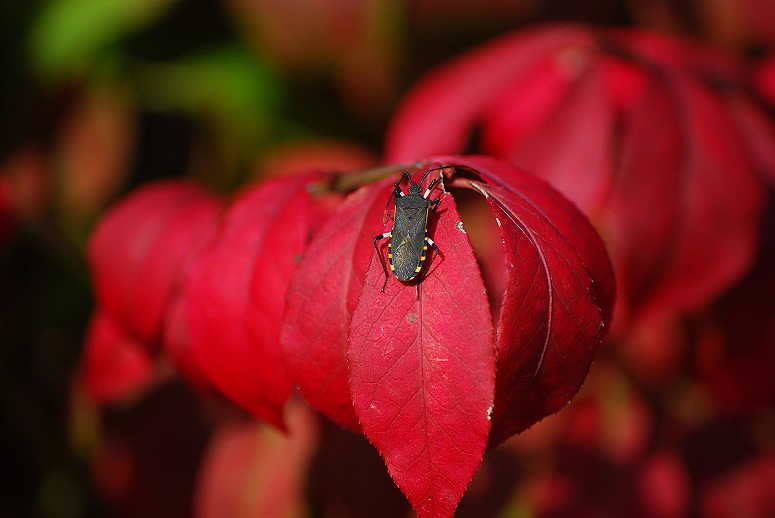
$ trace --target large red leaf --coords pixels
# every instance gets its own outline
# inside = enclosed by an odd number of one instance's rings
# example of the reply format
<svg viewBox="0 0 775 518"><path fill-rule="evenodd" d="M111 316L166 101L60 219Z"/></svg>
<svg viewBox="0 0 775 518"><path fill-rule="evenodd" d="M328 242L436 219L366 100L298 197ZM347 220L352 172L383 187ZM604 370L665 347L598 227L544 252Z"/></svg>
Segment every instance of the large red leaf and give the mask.
<svg viewBox="0 0 775 518"><path fill-rule="evenodd" d="M580 388L587 374L595 353L605 334L604 326L610 322L614 293L613 273L602 242L586 218L565 199L543 182L502 162L484 157L438 157L434 160L475 169L481 176L481 181L455 182L460 185L468 184L486 196L498 222L505 261L506 290L500 310L496 331L498 366L492 429L489 442L495 445L565 406Z"/></svg>
<svg viewBox="0 0 775 518"><path fill-rule="evenodd" d="M601 309L605 325L611 323L616 290L614 274L605 243L587 218L580 212L578 208L560 193L535 176L513 167L505 162L485 156L441 156L433 159L444 163L455 164L476 170L489 182L505 189L516 195L523 196L546 221L550 225L556 228L578 256L584 269L593 281L594 299Z"/></svg>
<svg viewBox="0 0 775 518"><path fill-rule="evenodd" d="M346 357L348 330L352 314L358 302L367 268L370 262L370 240L379 230L383 216L388 182L362 187L342 202L332 216L326 220L307 248L289 287L281 336L283 355L289 375L306 399L317 409L336 422L354 430L360 429L351 401Z"/></svg>
<svg viewBox="0 0 775 518"><path fill-rule="evenodd" d="M200 367L216 387L255 415L282 427L282 408L291 390L291 384L282 365L279 344L280 323L286 291L292 274L309 238L311 213L318 214L306 186L318 176L306 175L269 181L248 190L239 196L224 215L219 235L213 245L199 257L190 270L184 294L192 352Z"/></svg>
<svg viewBox="0 0 775 518"><path fill-rule="evenodd" d="M482 460L490 427L495 371L495 347L489 306L480 272L451 195L442 193L438 210L429 217L439 221L429 227L443 257L430 254L429 273L421 285L419 300L414 285L404 285L392 277L382 293L384 273L378 257L373 252L360 298L351 321L348 354L353 404L364 432L382 454L392 477L409 499L419 516L450 516ZM380 214L384 208L374 203L369 210Z"/></svg>

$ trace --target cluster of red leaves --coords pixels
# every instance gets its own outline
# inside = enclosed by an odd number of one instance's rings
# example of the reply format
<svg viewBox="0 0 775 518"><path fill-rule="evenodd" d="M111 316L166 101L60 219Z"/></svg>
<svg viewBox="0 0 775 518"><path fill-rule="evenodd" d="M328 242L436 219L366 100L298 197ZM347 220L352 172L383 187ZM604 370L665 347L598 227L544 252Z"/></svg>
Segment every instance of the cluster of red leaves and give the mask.
<svg viewBox="0 0 775 518"><path fill-rule="evenodd" d="M435 71L410 94L391 127L387 145L388 162L434 156L412 167L416 181L426 169L445 165L427 228L442 254L430 253L421 290L391 278L382 293L383 269L370 240L392 227L384 205L405 165L385 169L394 175L345 194L331 194L333 176L317 173L272 180L246 189L225 205L195 186L173 182L145 186L108 212L91 238L90 257L98 305L87 345L84 375L91 392L103 401L121 397L154 374L156 355L168 358L200 389L217 390L262 420L283 430L285 405L295 386L315 409L342 426L366 436L380 451L390 474L420 516L451 516L488 450L562 408L579 391L614 313L614 279L606 251L592 224L609 244L619 285L615 362L603 357L600 372L575 413L566 413L551 441L554 469L526 477L536 509L546 516L604 512L621 515L637 508L642 516L682 516L698 505L710 515L724 515L753 473L770 473L771 459L751 460L736 474L717 470L709 483L700 459L704 433L717 442L732 438L709 417L715 410L732 420L775 401L772 377L773 313L765 301L775 277L768 261L761 259L748 280L718 299L749 271L759 249L766 180L775 178L775 130L748 92L745 71L733 61L698 47L641 32L554 26L502 38ZM226 429L213 451L250 451L252 442ZM251 458L228 461L212 455L211 476L234 467L247 473ZM205 478L203 510L226 491L214 479ZM654 375L645 394L625 380L626 374ZM756 80L763 98L770 94L766 63ZM562 195L521 168L539 174L585 211L592 223ZM670 380L684 389L663 394L653 380ZM481 156L447 155L473 148L517 165ZM288 487L299 493L299 481L290 474ZM697 486L699 504L688 501L693 485ZM470 198L479 198L480 210L470 209ZM660 431L656 413L670 424ZM691 379L677 378L688 364ZM306 451L314 436L296 445Z"/></svg>
<svg viewBox="0 0 775 518"><path fill-rule="evenodd" d="M443 179L447 184L482 196L491 207L502 245L502 304L492 308L477 260L452 195L444 189L433 189L441 201L430 217L429 230L444 255L432 259L429 272L418 291L414 285L391 281L382 293L383 269L370 240L393 224L384 222L386 198L402 169L397 166L389 179L361 187L337 204L338 197L313 195L311 187L327 179L320 173L271 180L241 192L222 212L216 200L189 184L169 182L144 187L109 211L91 238L90 255L98 308L86 350L86 381L92 393L104 399L115 397L151 372L150 356L162 349L197 385L210 385L264 421L283 429L283 409L295 384L314 407L338 423L365 434L383 456L391 475L421 516L451 516L487 450L564 406L580 388L610 321L614 297L613 273L602 241L584 216L569 202L543 182L504 163L484 157L440 156L419 168L417 178L427 169L447 165ZM117 372L111 367L123 362L132 367Z"/></svg>
<svg viewBox="0 0 775 518"><path fill-rule="evenodd" d="M771 413L775 395L775 314L773 310L773 229L770 191L775 175L775 133L770 112L775 105L773 63L764 59L753 76L734 60L701 47L643 32L561 25L506 36L457 59L430 74L408 96L393 123L386 146L389 160L472 149L498 156L545 178L585 211L608 244L617 276L618 295L614 337L587 392L560 424L561 430L544 452L555 463L550 475L533 474L537 507L545 517L581 514L676 517L694 513L710 516L769 516L773 513L771 441Z"/></svg>
<svg viewBox="0 0 775 518"><path fill-rule="evenodd" d="M758 175L775 171L774 129L745 92L743 69L733 61L683 42L643 32L559 25L509 35L473 51L433 72L408 95L389 130L386 153L389 160L405 160L436 153L452 153L471 148L503 158L544 178L575 202L592 220L608 244L616 270L618 291L617 329L639 328L648 334L677 315L700 309L744 274L755 256L764 191Z"/></svg>
<svg viewBox="0 0 775 518"><path fill-rule="evenodd" d="M131 394L141 382L149 380L155 373L153 358L162 349L196 384L201 380L197 370L186 367L191 363L187 348L179 348L180 290L184 272L191 266L192 259L212 238L221 204L216 198L198 186L188 182L166 181L140 188L131 196L120 201L102 219L92 234L88 252L95 294L98 304L87 335L84 363L84 381L89 392L99 401L110 402Z"/></svg>

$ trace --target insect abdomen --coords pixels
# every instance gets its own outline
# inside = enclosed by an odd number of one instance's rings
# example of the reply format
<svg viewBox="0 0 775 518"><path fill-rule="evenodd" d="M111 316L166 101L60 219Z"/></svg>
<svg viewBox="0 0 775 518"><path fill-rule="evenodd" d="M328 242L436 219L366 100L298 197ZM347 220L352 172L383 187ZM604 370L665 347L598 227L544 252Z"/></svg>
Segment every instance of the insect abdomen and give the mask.
<svg viewBox="0 0 775 518"><path fill-rule="evenodd" d="M426 236L420 241L421 246L418 250L417 243L407 237L399 241L394 235L389 244L389 251L388 255L390 263L390 267L396 278L402 281L407 281L411 280L419 274L426 258L428 245Z"/></svg>

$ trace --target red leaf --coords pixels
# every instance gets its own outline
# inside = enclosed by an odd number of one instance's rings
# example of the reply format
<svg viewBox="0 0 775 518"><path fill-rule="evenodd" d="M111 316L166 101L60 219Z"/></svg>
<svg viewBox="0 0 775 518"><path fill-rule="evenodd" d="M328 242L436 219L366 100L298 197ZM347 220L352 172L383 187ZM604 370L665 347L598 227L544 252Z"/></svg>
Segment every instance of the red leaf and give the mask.
<svg viewBox="0 0 775 518"><path fill-rule="evenodd" d="M288 418L288 434L283 434L263 423L253 421L236 423L229 422L222 424L212 437L199 471L199 479L195 489L194 509L198 518L216 518L226 516L233 518L276 517L304 516L306 478L318 441L318 424L309 408L298 402L289 405Z"/></svg>
<svg viewBox="0 0 775 518"><path fill-rule="evenodd" d="M762 109L748 99L741 96L730 95L726 100L728 105L728 110L734 119L737 127L744 138L742 144L746 146L747 154L750 158L752 167L758 172L761 178L775 186L775 121Z"/></svg>
<svg viewBox="0 0 775 518"><path fill-rule="evenodd" d="M187 314L187 309L181 287L173 296L167 309L162 339L162 353L171 362L175 369L185 380L191 386L202 394L209 394L213 392L214 388L193 354L189 332Z"/></svg>
<svg viewBox="0 0 775 518"><path fill-rule="evenodd" d="M386 136L385 155L388 161L412 160L434 154L460 152L468 147L471 129L482 118L482 112L501 108L491 102L501 93L503 87L528 74L546 58L560 49L575 46L583 47L591 45L593 39L584 28L570 25L563 25L552 28L543 27L538 30L506 36L465 55L461 59L442 68L429 77L405 99Z"/></svg>
<svg viewBox="0 0 775 518"><path fill-rule="evenodd" d="M546 59L529 74L521 78L514 84L503 85L483 124L482 147L484 151L507 160L528 171L540 171L560 191L573 193L574 202L583 208L596 207L605 200L609 192L614 169L608 139L616 123L615 102L610 97L599 68L588 65L591 49L576 49L569 46L550 59ZM536 109L532 97L539 97L543 106L542 113L529 116ZM520 103L510 102L510 99L521 99ZM546 93L557 91L551 98Z"/></svg>
<svg viewBox="0 0 775 518"><path fill-rule="evenodd" d="M137 392L148 384L155 371L155 363L141 343L126 334L122 328L107 314L98 310L92 317L87 334L83 360L82 374L85 387L91 397L96 401L102 403L111 403L119 401Z"/></svg>
<svg viewBox="0 0 775 518"><path fill-rule="evenodd" d="M360 427L352 406L346 360L347 338L352 313L357 304L370 258L370 241L380 227L384 209L388 182L362 187L342 202L332 216L326 220L307 248L289 287L281 337L284 360L290 377L299 388L302 395L318 410L334 421L353 430L359 431Z"/></svg>
<svg viewBox="0 0 775 518"><path fill-rule="evenodd" d="M180 281L182 272L211 236L212 227L220 207L216 199L197 185L185 181L168 180L147 185L132 193L109 210L99 223L91 236L88 253L97 303L130 333L150 348L155 348L159 342L162 324L170 297Z"/></svg>
<svg viewBox="0 0 775 518"><path fill-rule="evenodd" d="M480 172L485 178L498 184L512 193L526 197L552 226L556 228L578 256L584 268L593 281L594 299L601 307L604 324L611 323L616 290L614 274L605 244L593 226L577 207L561 194L533 175L517 169L502 161L483 156L451 156L447 157L434 157L438 161L470 167Z"/></svg>
<svg viewBox="0 0 775 518"><path fill-rule="evenodd" d="M720 101L695 82L675 75L665 84L655 82L639 109L633 112L628 131L624 135L624 150L617 194L611 200L607 224L617 245L619 273L630 302L644 319L676 311L686 312L698 309L715 295L738 279L749 267L755 254L762 203L762 187L753 174L731 119Z"/></svg>
<svg viewBox="0 0 775 518"><path fill-rule="evenodd" d="M613 273L602 242L584 216L546 184L501 162L483 157L452 157L434 159L476 169L482 175L484 182L469 182L471 186L486 195L499 224L506 265L506 289L496 330L498 366L490 443L495 445L565 406L580 388L587 374L596 350L602 342L605 324L609 321L614 294Z"/></svg>
<svg viewBox="0 0 775 518"><path fill-rule="evenodd" d="M742 466L712 482L702 489L699 506L703 516L710 518L724 518L736 516L765 517L772 516L775 511L775 456L771 453L764 453L746 462Z"/></svg>
<svg viewBox="0 0 775 518"><path fill-rule="evenodd" d="M318 214L306 186L317 176L305 175L266 182L241 194L225 214L219 235L212 247L202 254L191 268L184 293L192 353L212 383L228 396L257 416L282 427L282 408L291 390L291 384L282 366L278 341L286 291L292 274L307 242L310 229L310 213Z"/></svg>
<svg viewBox="0 0 775 518"><path fill-rule="evenodd" d="M775 54L772 53L758 63L753 75L753 80L758 92L764 97L771 106L775 106Z"/></svg>
<svg viewBox="0 0 775 518"><path fill-rule="evenodd" d="M660 451L653 454L645 461L636 481L643 507L647 512L647 516L652 516L666 518L678 518L687 516L690 504L691 484L684 462L678 453L670 451Z"/></svg>
<svg viewBox="0 0 775 518"><path fill-rule="evenodd" d="M404 285L392 277L382 293L384 273L378 258L372 254L362 293L351 321L348 354L353 404L365 433L383 455L392 477L409 499L419 516L451 516L483 457L488 437L495 371L495 350L490 312L482 279L451 195L442 193L439 208L429 218L438 218L438 224L429 226L434 240L442 251L443 257L430 256L429 273L421 285L421 295L418 301L414 285ZM383 209L376 203L371 206L371 212L381 213Z"/></svg>

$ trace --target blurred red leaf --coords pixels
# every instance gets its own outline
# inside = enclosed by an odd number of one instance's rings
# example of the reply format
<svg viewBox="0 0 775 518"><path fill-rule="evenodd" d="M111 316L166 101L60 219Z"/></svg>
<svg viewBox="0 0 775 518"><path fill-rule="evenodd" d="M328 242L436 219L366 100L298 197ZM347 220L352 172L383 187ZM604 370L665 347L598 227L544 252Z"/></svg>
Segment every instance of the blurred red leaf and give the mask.
<svg viewBox="0 0 775 518"><path fill-rule="evenodd" d="M775 455L769 453L752 459L734 471L709 484L702 492L700 509L704 517L711 518L729 518L741 516L757 518L763 518L775 515Z"/></svg>
<svg viewBox="0 0 775 518"><path fill-rule="evenodd" d="M607 93L602 75L589 72L587 48L574 48L569 41L567 48L556 51L555 59L544 59L529 71L507 84L490 101L482 114L482 140L486 143L488 152L505 159L529 171L539 171L559 190L572 193L574 201L582 208L597 206L608 194L613 173L608 138L616 123L615 104L604 97ZM510 102L514 99L521 99L519 103Z"/></svg>
<svg viewBox="0 0 775 518"><path fill-rule="evenodd" d="M661 451L653 454L644 462L636 481L640 494L645 516L663 518L679 518L687 516L690 505L691 485L685 464L678 453L670 451Z"/></svg>
<svg viewBox="0 0 775 518"><path fill-rule="evenodd" d="M695 375L712 399L715 408L723 417L742 416L759 411L767 412L775 400L775 311L771 302L775 286L775 264L772 260L775 249L775 214L770 212L756 265L747 277L723 297L705 314L697 318L694 327L698 333L695 362Z"/></svg>
<svg viewBox="0 0 775 518"><path fill-rule="evenodd" d="M406 287L392 278L382 293L384 273L379 258L372 254L362 291L350 325L348 356L353 404L365 433L383 455L392 477L409 499L419 516L451 516L483 457L489 432L495 370L495 346L489 306L480 272L451 195L443 193L437 210L438 222L432 230L433 239L442 251L443 257L431 256L430 272L421 285L419 301L413 286ZM379 214L385 210L377 203L371 205L372 213Z"/></svg>
<svg viewBox="0 0 775 518"><path fill-rule="evenodd" d="M150 184L138 189L114 205L98 223L90 239L88 255L97 304L130 333L150 349L156 350L160 342L163 322L171 296L178 287L184 271L195 255L211 237L220 204L214 197L195 184L177 180L168 180Z"/></svg>
<svg viewBox="0 0 775 518"><path fill-rule="evenodd" d="M126 398L145 387L156 371L155 363L142 343L130 336L105 312L97 310L92 317L87 333L82 362L82 380L89 395L98 403L107 404L116 402Z"/></svg>
<svg viewBox="0 0 775 518"><path fill-rule="evenodd" d="M199 471L199 478L195 488L194 515L199 518L216 518L226 516L233 518L276 517L292 518L305 516L304 508L306 480L310 463L318 442L318 423L309 408L298 402L289 405L287 415L288 433L284 434L263 423L252 421L222 423L212 436Z"/></svg>
<svg viewBox="0 0 775 518"><path fill-rule="evenodd" d="M541 29L507 36L488 46L475 50L436 70L406 97L394 117L386 137L385 154L388 161L410 160L435 154L460 152L468 147L473 122L481 118L482 113L503 90L541 64L546 55L569 46L590 44L592 39L586 31L570 25L551 30ZM558 94L556 90L544 87L533 96L529 96L531 109L526 112L529 119L546 101L546 97Z"/></svg>
<svg viewBox="0 0 775 518"><path fill-rule="evenodd" d="M754 83L759 93L765 97L770 106L775 106L775 54L771 54L759 63L758 63L753 76Z"/></svg>
<svg viewBox="0 0 775 518"><path fill-rule="evenodd" d="M291 383L282 365L279 344L280 325L286 291L293 272L307 244L312 224L320 217L315 202L307 189L308 184L320 176L304 175L270 181L251 188L239 195L224 215L220 232L212 246L197 258L189 273L184 293L191 350L198 364L213 384L228 396L260 418L282 428L282 408L291 390Z"/></svg>
<svg viewBox="0 0 775 518"><path fill-rule="evenodd" d="M162 352L165 358L171 362L175 369L185 380L191 386L201 394L213 393L214 388L207 376L197 361L192 349L189 334L187 311L184 294L182 288L176 291L169 301L163 330L162 343Z"/></svg>
<svg viewBox="0 0 775 518"><path fill-rule="evenodd" d="M610 201L610 209L599 221L608 230L613 243L621 287L644 322L678 311L696 310L717 295L720 289L733 283L751 263L757 240L762 199L761 187L752 174L740 145L734 139L734 128L719 103L693 82L674 77L668 81L653 80L640 104L629 113L622 141L622 156L616 194Z"/></svg>

